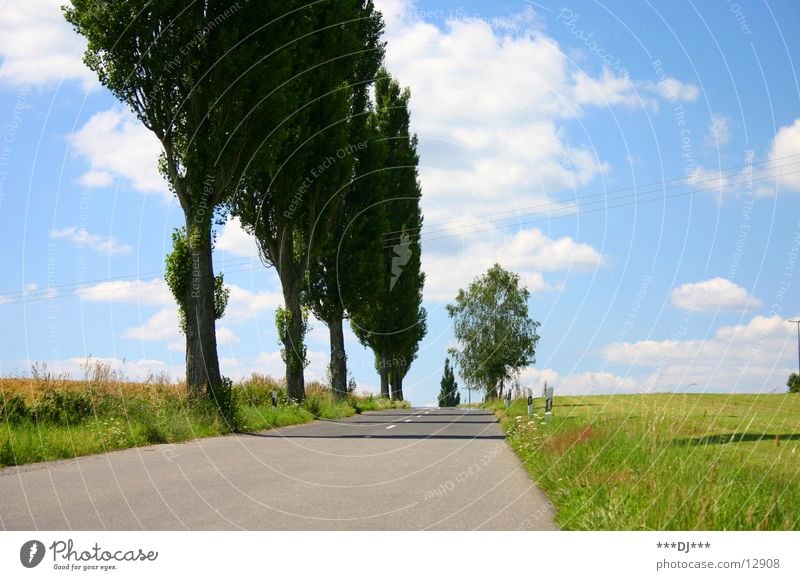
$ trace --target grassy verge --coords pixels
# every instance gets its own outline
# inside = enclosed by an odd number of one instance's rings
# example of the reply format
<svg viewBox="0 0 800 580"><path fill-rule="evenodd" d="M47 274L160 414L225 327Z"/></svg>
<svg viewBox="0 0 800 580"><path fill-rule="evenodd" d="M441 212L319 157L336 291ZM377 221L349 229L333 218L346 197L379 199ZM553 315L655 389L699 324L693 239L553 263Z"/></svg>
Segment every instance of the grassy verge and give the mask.
<svg viewBox="0 0 800 580"><path fill-rule="evenodd" d="M516 400L508 410L501 404L490 405L500 417L510 444L532 476L557 508L557 521L564 530L800 530L800 395L680 395L630 395L556 398L553 419L546 424L540 414L528 419L525 400Z"/></svg>
<svg viewBox="0 0 800 580"><path fill-rule="evenodd" d="M83 381L73 381L61 376L38 373L31 379L0 379L0 467L69 458L145 445L178 442L224 434L232 430L257 431L312 421L316 418L336 419L371 410L377 410L407 405L368 395L360 396L351 395L343 401L336 401L325 386L316 382L308 386L306 399L301 405L286 399L285 390L279 382L269 377L255 375L249 379L233 386L230 392L232 413L235 417L235 426L223 419L217 406L208 400L196 401L187 395L184 385L171 383L163 377L151 377L145 384L124 381L108 367L98 364L89 369ZM272 390L278 393L278 406L272 406Z"/></svg>

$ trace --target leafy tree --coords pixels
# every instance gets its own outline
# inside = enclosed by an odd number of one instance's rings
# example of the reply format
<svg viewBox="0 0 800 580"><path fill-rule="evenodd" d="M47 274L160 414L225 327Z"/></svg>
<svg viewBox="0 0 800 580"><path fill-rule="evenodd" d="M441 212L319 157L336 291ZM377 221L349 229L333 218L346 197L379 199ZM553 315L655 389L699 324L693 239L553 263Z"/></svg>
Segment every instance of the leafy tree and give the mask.
<svg viewBox="0 0 800 580"><path fill-rule="evenodd" d="M186 380L196 395L205 386L210 392L221 383L215 331L215 280L212 261L212 223L222 204L236 191L246 165L267 134L278 140L283 131L276 129L294 108L285 95L272 90L285 81L296 56L291 49L281 50L297 37L298 25L304 21L304 3L292 1L277 3L243 3L233 0L209 0L205 2L126 0L74 0L64 8L65 17L88 42L83 61L98 74L100 82L122 101L159 140L163 149L159 165L184 212L191 276L181 301L186 316Z"/></svg>
<svg viewBox="0 0 800 580"><path fill-rule="evenodd" d="M443 375L440 383L441 387L438 399L440 407L453 407L460 404L460 395L452 367L450 367L449 359L446 357Z"/></svg>
<svg viewBox="0 0 800 580"><path fill-rule="evenodd" d="M337 157L347 157L346 162L352 166L351 175L341 174L350 181L341 185L339 191L333 192L318 223L324 223L325 227L315 227L313 234L314 247L309 253L309 271L302 299L318 319L324 321L329 328L330 346L329 376L334 396L344 398L349 390L347 383L347 356L345 352L343 321L350 313L368 303L375 294L378 280L374 273L381 261L381 220L373 219L374 210L380 203L380 181L383 173L375 170L384 155L384 144L376 138L369 95L369 89L380 65L383 55L383 45L378 41L382 23L376 18L365 22L368 45L375 48L362 53L351 83L350 110L348 122L349 141L345 149L337 151Z"/></svg>
<svg viewBox="0 0 800 580"><path fill-rule="evenodd" d="M263 262L276 268L283 291L286 327L282 337L286 359L286 379L288 396L297 401L305 397L304 382L303 304L315 304L304 297L307 287L314 287L318 273L311 268L320 254L331 251L331 232L340 232L344 190L353 176L354 157L350 122L358 95L374 76L364 59L381 59L380 33L383 25L380 13L374 10L371 0L339 0L305 5L301 18L295 18L295 38L285 50L292 55L290 73L282 85L276 85L276 94L293 105L281 123L282 139L273 141L267 134L264 146L253 159L237 195L230 200L229 208L256 237ZM325 319L334 320L341 314L330 300L318 311Z"/></svg>
<svg viewBox="0 0 800 580"><path fill-rule="evenodd" d="M461 350L454 353L461 375L470 386L484 388L488 399L502 397L505 381L513 377L522 368L535 362L535 351L539 338L537 331L540 324L529 317L528 308L529 290L519 285L519 276L502 268L497 263L481 277L474 280L465 291L460 289L455 302L446 306L454 325L454 333L461 346Z"/></svg>
<svg viewBox="0 0 800 580"><path fill-rule="evenodd" d="M372 212L372 218L383 227L382 256L380 264L370 274L379 281L369 299L351 314L351 324L359 341L373 350L381 380L381 395L388 397L390 389L392 398L403 400L403 380L417 355L419 344L427 331L425 310L422 306L422 292L425 276L421 271L419 233L422 226L422 215L420 207L421 190L418 178L417 136L410 134L409 90L400 88L399 84L384 70L380 70L375 83L375 110L372 121L378 140L384 144L383 158L373 160L377 165L374 170L383 172L379 183L381 203Z"/></svg>
<svg viewBox="0 0 800 580"><path fill-rule="evenodd" d="M789 376L787 381L788 393L800 393L800 374L792 372Z"/></svg>

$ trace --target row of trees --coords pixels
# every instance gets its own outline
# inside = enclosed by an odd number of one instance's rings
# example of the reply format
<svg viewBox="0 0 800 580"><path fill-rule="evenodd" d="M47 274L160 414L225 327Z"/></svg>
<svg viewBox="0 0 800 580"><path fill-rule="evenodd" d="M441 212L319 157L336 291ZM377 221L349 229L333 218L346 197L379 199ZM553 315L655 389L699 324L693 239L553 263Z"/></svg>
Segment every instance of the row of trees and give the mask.
<svg viewBox="0 0 800 580"><path fill-rule="evenodd" d="M350 319L358 340L374 351L383 394L403 399L402 383L426 330L418 233L422 223L416 137L409 134L409 96L383 67L382 17L370 0L246 3L217 0L198 2L127 0L108 2L75 0L65 8L66 19L89 41L84 60L106 86L156 135L162 146L161 169L184 211L185 227L174 235L173 251L167 259L167 281L179 304L186 341L186 380L196 395L222 386L214 323L223 314L228 295L212 264L213 226L232 214L255 236L263 262L277 271L285 302L275 317L285 362L288 395L295 400L304 399L305 335L309 310L330 329L332 387L339 396L348 392L343 320Z"/></svg>

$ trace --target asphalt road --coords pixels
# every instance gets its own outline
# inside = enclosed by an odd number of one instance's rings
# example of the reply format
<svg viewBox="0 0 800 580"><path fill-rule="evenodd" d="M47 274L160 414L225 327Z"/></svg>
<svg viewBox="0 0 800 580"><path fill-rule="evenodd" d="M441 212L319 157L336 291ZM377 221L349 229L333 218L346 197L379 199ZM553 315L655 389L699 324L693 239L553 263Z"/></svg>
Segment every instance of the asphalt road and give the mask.
<svg viewBox="0 0 800 580"><path fill-rule="evenodd" d="M340 421L323 421L253 434L244 434L126 450L71 460L0 469L0 530L211 530L234 529L283 530L556 530L551 505L533 483L506 442L492 414L481 410L447 409L406 409L364 414Z"/></svg>

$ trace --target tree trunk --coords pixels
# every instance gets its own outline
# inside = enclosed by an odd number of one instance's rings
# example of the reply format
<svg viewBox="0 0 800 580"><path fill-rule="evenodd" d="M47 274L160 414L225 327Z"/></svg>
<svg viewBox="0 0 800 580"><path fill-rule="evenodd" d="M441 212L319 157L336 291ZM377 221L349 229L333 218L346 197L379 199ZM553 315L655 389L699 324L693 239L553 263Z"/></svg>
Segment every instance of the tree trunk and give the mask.
<svg viewBox="0 0 800 580"><path fill-rule="evenodd" d="M285 308L291 318L288 326L287 339L284 345L286 352L286 374L287 396L298 402L302 401L305 397L303 365L302 361L303 355L303 322L299 291L299 276L294 275L293 269L286 268L281 270L280 274L283 290Z"/></svg>
<svg viewBox="0 0 800 580"><path fill-rule="evenodd" d="M381 382L380 387L380 393L382 398L389 398L389 378L388 357L385 351L381 352L379 373Z"/></svg>
<svg viewBox="0 0 800 580"><path fill-rule="evenodd" d="M332 387L334 395L337 399L341 399L347 396L347 371L342 320L342 316L335 316L329 323L330 347L330 360Z"/></svg>
<svg viewBox="0 0 800 580"><path fill-rule="evenodd" d="M392 400L402 401L403 399L402 380L403 382L403 370L399 365L393 367L391 377Z"/></svg>
<svg viewBox="0 0 800 580"><path fill-rule="evenodd" d="M197 221L187 214L186 219L191 260L191 277L186 304L186 379L193 395L199 396L204 388L210 395L211 389L222 384L218 358L215 327L214 286L210 224L203 223L204 214L198 214Z"/></svg>

